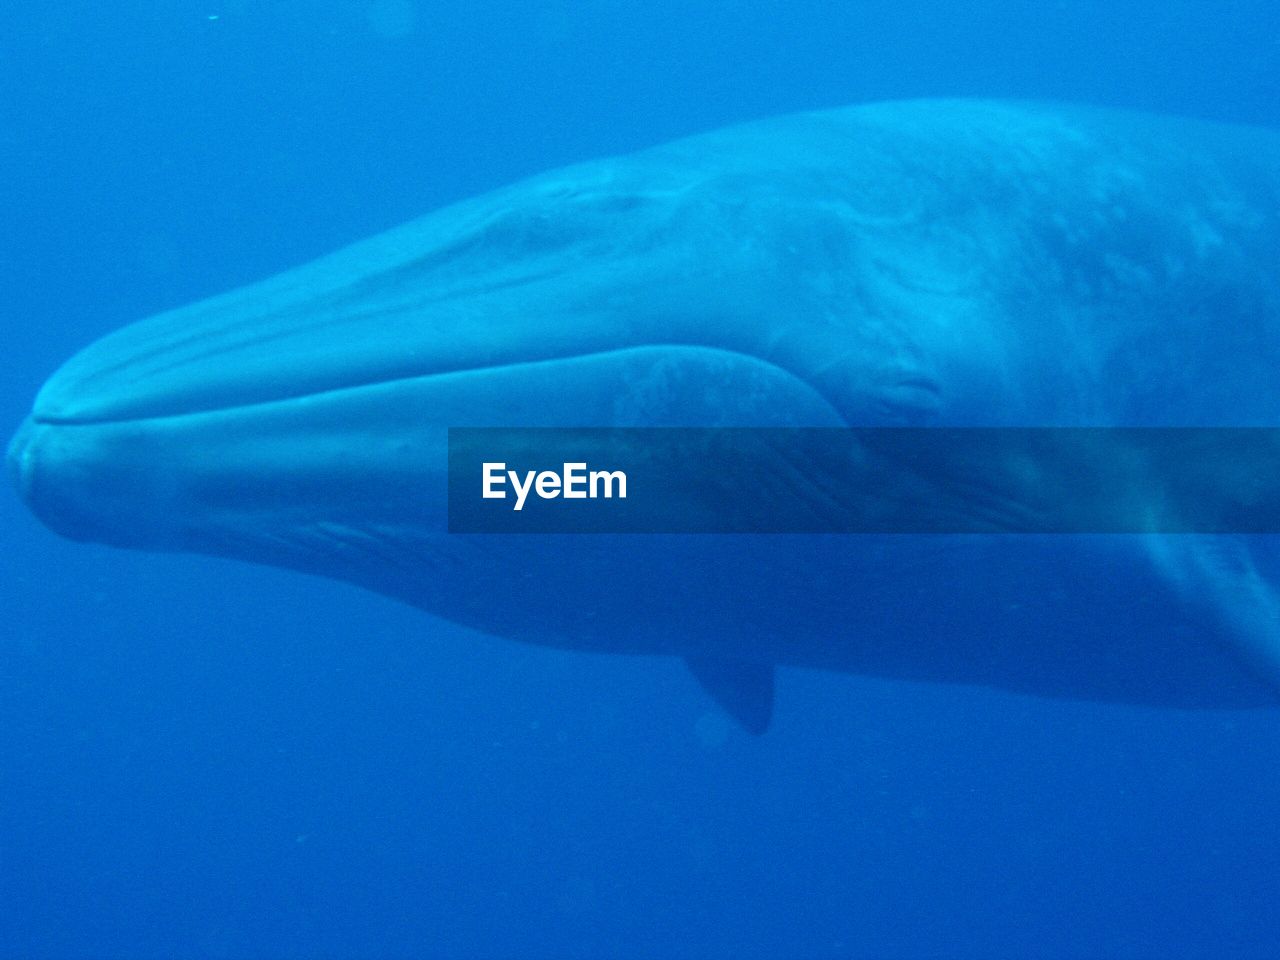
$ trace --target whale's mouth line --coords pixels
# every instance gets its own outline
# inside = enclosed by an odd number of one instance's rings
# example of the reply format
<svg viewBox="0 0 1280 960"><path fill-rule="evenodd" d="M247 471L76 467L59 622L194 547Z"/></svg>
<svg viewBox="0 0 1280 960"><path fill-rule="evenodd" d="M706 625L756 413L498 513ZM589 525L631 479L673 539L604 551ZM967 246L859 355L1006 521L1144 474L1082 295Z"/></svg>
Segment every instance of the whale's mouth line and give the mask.
<svg viewBox="0 0 1280 960"><path fill-rule="evenodd" d="M258 409L269 410L304 401L335 399L362 392L418 382L437 381L441 383L505 371L550 369L565 363L596 360L605 361L639 353L652 352L656 354L674 351L696 352L741 359L771 367L791 378L804 382L794 372L746 352L694 343L655 343L613 349L567 354L530 360L470 366L399 376L378 377L331 387L299 391L245 401L149 411L145 408L126 415L52 415L36 410L30 416L31 423L43 426L68 427L98 427L212 417L233 413L243 413Z"/></svg>

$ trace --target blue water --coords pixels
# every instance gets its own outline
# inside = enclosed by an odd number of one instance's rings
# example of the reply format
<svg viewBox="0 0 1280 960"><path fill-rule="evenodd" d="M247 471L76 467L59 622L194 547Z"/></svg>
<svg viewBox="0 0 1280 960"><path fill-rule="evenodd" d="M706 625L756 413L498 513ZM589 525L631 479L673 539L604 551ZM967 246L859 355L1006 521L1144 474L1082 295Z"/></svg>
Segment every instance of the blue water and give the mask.
<svg viewBox="0 0 1280 960"><path fill-rule="evenodd" d="M7 492L0 505L0 957L579 957L614 956L1273 957L1280 947L1280 710L1182 712L1045 701L1007 694L783 670L773 730L757 740L728 727L677 663L549 652L482 637L338 584L208 559L127 553L55 539ZM0 423L16 427L41 381L73 350L125 321L269 274L444 203L561 163L630 149L738 120L866 100L955 93L1062 99L1280 126L1279 11L1273 0L1034 3L600 1L443 5L417 0L110 4L67 1L9 9L0 39Z"/></svg>

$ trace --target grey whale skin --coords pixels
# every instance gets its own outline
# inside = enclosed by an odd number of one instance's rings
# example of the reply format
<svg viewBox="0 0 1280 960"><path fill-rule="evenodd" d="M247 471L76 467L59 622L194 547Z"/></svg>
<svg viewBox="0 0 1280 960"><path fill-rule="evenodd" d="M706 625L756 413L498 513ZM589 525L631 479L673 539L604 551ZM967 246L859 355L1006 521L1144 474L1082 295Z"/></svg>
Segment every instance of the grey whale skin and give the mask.
<svg viewBox="0 0 1280 960"><path fill-rule="evenodd" d="M47 382L8 451L20 493L46 525L70 537L132 547L231 556L351 581L492 634L569 648L683 656L701 683L750 730L769 723L775 665L798 665L905 679L982 685L1048 696L1187 707L1270 705L1280 677L1280 554L1267 536L466 536L445 534L444 447L447 426L746 425L1280 426L1280 135L1269 131L1082 108L981 101L917 101L808 113L733 127L617 158L560 169L452 207L251 287L135 323L85 348ZM1017 491L973 491L981 509Z"/></svg>

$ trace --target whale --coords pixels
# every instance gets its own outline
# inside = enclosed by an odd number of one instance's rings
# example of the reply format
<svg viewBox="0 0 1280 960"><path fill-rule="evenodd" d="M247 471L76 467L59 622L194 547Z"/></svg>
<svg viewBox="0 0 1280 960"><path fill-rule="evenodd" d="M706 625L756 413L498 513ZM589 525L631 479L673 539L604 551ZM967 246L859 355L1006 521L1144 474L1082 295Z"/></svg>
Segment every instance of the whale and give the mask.
<svg viewBox="0 0 1280 960"><path fill-rule="evenodd" d="M1043 697L1185 709L1273 707L1280 689L1280 543L1266 533L636 533L498 535L449 530L448 432L461 428L1280 427L1280 132L1257 128L1069 105L959 99L877 103L760 120L546 173L462 202L257 284L136 322L89 345L50 376L7 449L8 468L19 493L43 524L69 538L131 548L230 557L350 582L491 635L564 649L683 658L701 686L748 731L763 732L773 716L777 667L815 668L923 684L960 684ZM1026 490L975 483L950 492L956 510L978 513L1017 502Z"/></svg>

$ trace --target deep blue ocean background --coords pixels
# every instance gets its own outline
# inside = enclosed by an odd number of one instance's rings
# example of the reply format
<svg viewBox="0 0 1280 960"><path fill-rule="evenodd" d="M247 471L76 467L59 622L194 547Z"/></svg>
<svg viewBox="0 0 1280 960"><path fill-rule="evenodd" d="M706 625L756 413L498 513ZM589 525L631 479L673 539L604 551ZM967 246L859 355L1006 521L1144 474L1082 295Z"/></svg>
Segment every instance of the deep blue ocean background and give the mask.
<svg viewBox="0 0 1280 960"><path fill-rule="evenodd" d="M676 662L565 654L482 637L344 585L209 559L128 553L56 539L6 491L0 510L0 957L33 957L1271 957L1280 956L1280 710L1182 712L1047 701L995 692L783 670L773 731L756 740L730 727ZM42 380L77 347L134 318L263 277L448 202L562 163L624 151L742 119L874 99L962 94L1062 99L1280 126L1280 9L1273 0L973 3L689 0L443 4L419 0L64 3L8 6L0 48L0 422L16 428Z"/></svg>

